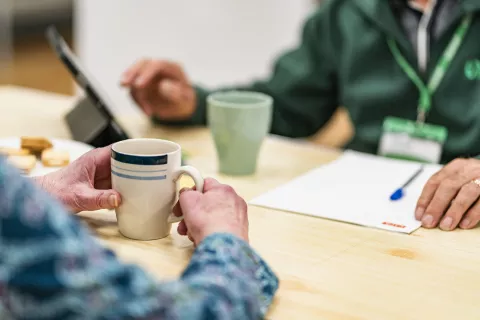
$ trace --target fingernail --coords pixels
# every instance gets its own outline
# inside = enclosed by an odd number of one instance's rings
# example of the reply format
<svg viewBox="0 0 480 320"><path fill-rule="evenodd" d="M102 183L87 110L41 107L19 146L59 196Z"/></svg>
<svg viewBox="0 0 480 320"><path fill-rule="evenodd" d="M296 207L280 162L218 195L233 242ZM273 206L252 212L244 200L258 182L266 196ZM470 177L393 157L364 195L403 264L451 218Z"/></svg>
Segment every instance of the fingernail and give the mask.
<svg viewBox="0 0 480 320"><path fill-rule="evenodd" d="M453 223L453 219L451 217L447 217L443 219L440 226L441 229L444 230L448 231L451 230Z"/></svg>
<svg viewBox="0 0 480 320"><path fill-rule="evenodd" d="M116 195L111 195L109 198L109 204L112 206L110 207L117 208L118 206L118 199Z"/></svg>
<svg viewBox="0 0 480 320"><path fill-rule="evenodd" d="M429 228L431 228L433 224L433 216L429 215L428 215L424 217L423 216L422 222L422 226Z"/></svg>
<svg viewBox="0 0 480 320"><path fill-rule="evenodd" d="M461 222L460 227L464 229L468 229L470 227L471 221L469 219L465 219Z"/></svg>
<svg viewBox="0 0 480 320"><path fill-rule="evenodd" d="M417 208L415 212L415 216L418 221L422 221L421 220L424 214L425 210L425 209L418 207L420 208Z"/></svg>

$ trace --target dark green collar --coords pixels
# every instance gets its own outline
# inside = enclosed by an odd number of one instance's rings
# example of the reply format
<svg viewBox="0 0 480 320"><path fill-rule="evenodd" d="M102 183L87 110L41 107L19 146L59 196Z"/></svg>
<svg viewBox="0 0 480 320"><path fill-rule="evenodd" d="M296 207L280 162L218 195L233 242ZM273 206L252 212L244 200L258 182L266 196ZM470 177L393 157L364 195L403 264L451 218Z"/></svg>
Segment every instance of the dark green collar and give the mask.
<svg viewBox="0 0 480 320"><path fill-rule="evenodd" d="M463 10L463 13L470 12L479 11L480 9L480 1L476 0L464 0L460 2Z"/></svg>
<svg viewBox="0 0 480 320"><path fill-rule="evenodd" d="M353 0L354 4L368 17L384 31L388 35L392 37L396 40L400 47L407 51L411 51L412 48L409 42L397 20L394 16L389 0ZM480 0L457 0L460 2L459 9L452 13L455 17L455 20L459 19L467 13L470 12L480 11Z"/></svg>
<svg viewBox="0 0 480 320"><path fill-rule="evenodd" d="M393 24L394 19L390 5L390 1L386 0L371 0L367 1L363 0L352 0L360 9L374 20L376 21L379 19L385 22L390 25ZM461 9L459 13L463 14L480 10L480 0L452 0L455 1L459 1ZM385 11L389 11L388 17L385 16Z"/></svg>
<svg viewBox="0 0 480 320"><path fill-rule="evenodd" d="M353 1L360 10L376 24L388 35L394 38L401 47L406 50L413 50L407 38L404 34L391 9L389 1L385 0L355 0Z"/></svg>

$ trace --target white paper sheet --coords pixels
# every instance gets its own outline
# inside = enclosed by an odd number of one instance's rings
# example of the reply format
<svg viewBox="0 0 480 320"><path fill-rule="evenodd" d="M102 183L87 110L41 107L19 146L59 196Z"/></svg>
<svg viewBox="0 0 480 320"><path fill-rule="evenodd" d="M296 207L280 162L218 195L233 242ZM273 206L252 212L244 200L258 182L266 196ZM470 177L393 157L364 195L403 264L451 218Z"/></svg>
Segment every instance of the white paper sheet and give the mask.
<svg viewBox="0 0 480 320"><path fill-rule="evenodd" d="M442 167L438 165L426 165L422 173L406 188L404 197L398 201L390 201L390 195L399 188L419 169L421 165L413 162L388 159L382 157L350 151L346 151L343 156L333 162L313 170L287 183L252 200L249 204L324 218L397 232L406 233L411 233L419 228L421 224L415 219L414 214L416 203L427 180Z"/></svg>

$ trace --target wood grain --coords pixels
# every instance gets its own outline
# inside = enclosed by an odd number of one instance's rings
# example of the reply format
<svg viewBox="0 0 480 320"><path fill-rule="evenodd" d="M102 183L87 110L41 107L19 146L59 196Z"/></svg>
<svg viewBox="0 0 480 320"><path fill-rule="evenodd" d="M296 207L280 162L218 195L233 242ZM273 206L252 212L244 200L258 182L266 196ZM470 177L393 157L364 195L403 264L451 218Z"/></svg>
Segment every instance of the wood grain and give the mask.
<svg viewBox="0 0 480 320"><path fill-rule="evenodd" d="M273 268L281 279L280 289L267 318L276 319L480 319L480 308L478 304L480 249L480 230L445 232L421 229L410 236L251 206L249 210L251 244ZM190 155L189 162L200 169L205 176L212 176L233 186L245 199L250 199L313 168L333 160L339 155L339 151L284 139L272 137L264 143L257 175L238 178L219 175L216 168L215 150L208 131L202 128L180 129L166 129L152 126L146 118L128 118L122 121L135 136L155 137L176 140ZM191 244L174 231L167 239L145 242L131 241L119 235L114 212L86 212L81 214L83 222L124 261L138 264L160 280L167 280L178 276L186 265L193 251ZM0 89L0 136L29 134L68 137L68 133L62 121L62 116L72 104L71 98L7 87ZM185 185L190 183L189 179L181 181ZM322 203L317 206L322 211Z"/></svg>

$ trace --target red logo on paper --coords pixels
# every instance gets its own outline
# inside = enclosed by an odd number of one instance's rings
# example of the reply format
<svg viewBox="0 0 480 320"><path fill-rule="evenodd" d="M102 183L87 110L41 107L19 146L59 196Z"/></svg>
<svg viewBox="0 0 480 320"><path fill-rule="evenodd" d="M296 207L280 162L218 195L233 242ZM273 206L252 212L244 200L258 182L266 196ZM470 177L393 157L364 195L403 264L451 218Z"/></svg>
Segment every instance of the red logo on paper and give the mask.
<svg viewBox="0 0 480 320"><path fill-rule="evenodd" d="M386 225L398 228L406 228L406 226L402 225L389 222L382 222L383 225Z"/></svg>

